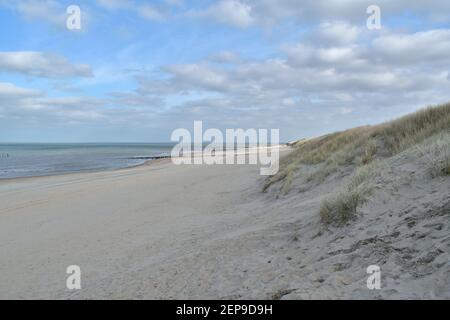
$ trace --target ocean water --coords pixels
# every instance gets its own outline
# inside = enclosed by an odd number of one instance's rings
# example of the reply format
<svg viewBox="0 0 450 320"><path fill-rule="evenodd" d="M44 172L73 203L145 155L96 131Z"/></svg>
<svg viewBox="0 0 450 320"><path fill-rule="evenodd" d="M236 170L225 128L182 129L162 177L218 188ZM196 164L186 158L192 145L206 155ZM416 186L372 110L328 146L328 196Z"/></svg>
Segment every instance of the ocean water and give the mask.
<svg viewBox="0 0 450 320"><path fill-rule="evenodd" d="M82 144L37 144L0 144L0 179L11 178L40 176L91 171L99 171L123 168L139 165L147 161L149 157L170 155L173 144L155 143L136 143L130 144L120 143L100 144L96 143Z"/></svg>

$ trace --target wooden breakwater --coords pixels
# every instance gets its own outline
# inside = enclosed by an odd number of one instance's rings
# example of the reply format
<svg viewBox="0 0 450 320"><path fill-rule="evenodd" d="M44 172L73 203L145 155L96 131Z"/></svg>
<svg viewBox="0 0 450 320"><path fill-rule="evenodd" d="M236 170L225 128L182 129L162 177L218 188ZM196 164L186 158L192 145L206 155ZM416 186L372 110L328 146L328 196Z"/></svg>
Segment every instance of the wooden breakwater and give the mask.
<svg viewBox="0 0 450 320"><path fill-rule="evenodd" d="M169 155L162 155L160 156L145 156L137 157L133 157L130 159L137 160L154 160L165 159L169 159L172 157Z"/></svg>

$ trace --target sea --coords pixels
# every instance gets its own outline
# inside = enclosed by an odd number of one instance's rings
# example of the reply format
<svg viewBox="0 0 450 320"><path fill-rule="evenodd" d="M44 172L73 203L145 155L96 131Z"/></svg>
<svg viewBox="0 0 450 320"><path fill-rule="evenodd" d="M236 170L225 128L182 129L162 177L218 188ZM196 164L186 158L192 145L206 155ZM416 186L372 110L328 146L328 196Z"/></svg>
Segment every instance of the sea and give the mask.
<svg viewBox="0 0 450 320"><path fill-rule="evenodd" d="M169 156L174 144L170 143L54 143L50 144L36 143L0 143L0 179L5 179L53 175L70 173L111 170L136 166L140 165L156 157Z"/></svg>

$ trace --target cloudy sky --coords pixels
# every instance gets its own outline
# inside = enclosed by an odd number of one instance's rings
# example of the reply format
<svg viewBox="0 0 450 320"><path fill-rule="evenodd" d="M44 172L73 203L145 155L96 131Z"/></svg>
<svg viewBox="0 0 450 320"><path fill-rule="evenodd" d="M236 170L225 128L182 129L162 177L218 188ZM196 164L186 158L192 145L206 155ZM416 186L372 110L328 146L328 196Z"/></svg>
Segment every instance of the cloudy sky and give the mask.
<svg viewBox="0 0 450 320"><path fill-rule="evenodd" d="M450 1L432 0L423 1L389 0L258 0L161 0L149 1L127 0L64 1L44 0L0 1L0 142L155 142L169 141L171 132L177 128L192 129L194 120L202 120L207 128L279 128L282 141L317 135L360 125L377 123L415 110L421 107L450 101ZM66 28L67 6L75 4L81 8L81 30L70 30ZM368 6L374 4L380 6L382 27L378 30L369 30L366 25Z"/></svg>

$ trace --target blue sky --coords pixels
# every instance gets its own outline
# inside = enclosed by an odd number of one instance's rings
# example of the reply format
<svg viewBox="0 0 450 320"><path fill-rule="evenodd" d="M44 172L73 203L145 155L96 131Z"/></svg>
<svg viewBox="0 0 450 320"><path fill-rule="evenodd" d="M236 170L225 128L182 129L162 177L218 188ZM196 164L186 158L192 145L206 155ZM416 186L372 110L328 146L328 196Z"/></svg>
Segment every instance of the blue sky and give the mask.
<svg viewBox="0 0 450 320"><path fill-rule="evenodd" d="M75 1L34 0L16 1L0 0L0 142L99 142L103 141L132 142L168 141L175 128L192 128L193 120L202 120L205 127L226 128L278 128L284 141L387 120L428 105L449 101L450 4L439 1L378 1L382 16L381 30L368 30L366 9L373 1L356 0L352 1L234 0L208 1L169 0L151 1L117 0ZM81 7L81 30L67 30L66 25L66 8L73 3Z"/></svg>

